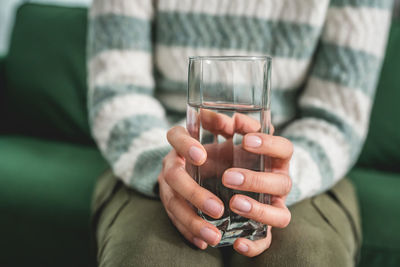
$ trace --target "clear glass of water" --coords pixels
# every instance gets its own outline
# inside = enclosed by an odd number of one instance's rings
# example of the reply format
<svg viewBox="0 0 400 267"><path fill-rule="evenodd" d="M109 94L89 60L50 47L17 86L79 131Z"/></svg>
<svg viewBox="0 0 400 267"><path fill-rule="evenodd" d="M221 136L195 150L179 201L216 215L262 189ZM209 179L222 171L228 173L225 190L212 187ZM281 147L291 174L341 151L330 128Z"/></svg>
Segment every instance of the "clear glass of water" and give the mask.
<svg viewBox="0 0 400 267"><path fill-rule="evenodd" d="M198 210L198 214L203 218L216 226L222 233L222 240L217 246L232 245L235 240L240 237L256 240L266 237L267 231L266 225L243 217L230 210L229 205L230 199L236 194L243 194L264 203L269 203L269 195L258 193L240 191L227 188L222 183L222 175L229 168L243 168L261 172L268 171L270 164L270 159L263 155L258 155L245 151L242 147L243 136L248 133L257 132L269 134L270 128L270 90L271 58L266 56L223 56L219 57L193 57L189 59L188 88L187 115L187 129L191 136L201 142L207 152L207 161L201 166L195 166L187 163L186 168L188 172L200 185L213 193L223 201L225 207L223 216L218 219L212 218Z"/></svg>

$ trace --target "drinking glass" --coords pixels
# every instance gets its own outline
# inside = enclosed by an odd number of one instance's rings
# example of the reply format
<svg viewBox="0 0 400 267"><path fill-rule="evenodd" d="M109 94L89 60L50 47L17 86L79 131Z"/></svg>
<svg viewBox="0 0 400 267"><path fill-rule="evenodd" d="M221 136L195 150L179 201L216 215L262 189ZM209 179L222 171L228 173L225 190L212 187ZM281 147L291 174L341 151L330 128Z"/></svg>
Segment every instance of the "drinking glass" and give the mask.
<svg viewBox="0 0 400 267"><path fill-rule="evenodd" d="M216 226L222 234L221 242L217 246L233 245L234 240L240 237L256 240L266 237L267 227L261 223L242 217L229 209L229 200L236 194L242 194L250 197L262 203L269 203L270 197L266 194L241 191L227 188L222 183L222 175L229 168L243 168L261 172L270 170L270 160L267 156L254 154L246 151L241 147L244 134L256 132L269 134L270 128L270 88L271 58L266 56L221 56L215 57L207 56L205 57L190 57L189 62L187 110L186 124L188 132L203 145L207 153L207 159L203 165L197 166L187 163L186 168L188 172L200 185L213 193L224 202L224 213L221 218L213 219L198 209L198 214L203 218Z"/></svg>

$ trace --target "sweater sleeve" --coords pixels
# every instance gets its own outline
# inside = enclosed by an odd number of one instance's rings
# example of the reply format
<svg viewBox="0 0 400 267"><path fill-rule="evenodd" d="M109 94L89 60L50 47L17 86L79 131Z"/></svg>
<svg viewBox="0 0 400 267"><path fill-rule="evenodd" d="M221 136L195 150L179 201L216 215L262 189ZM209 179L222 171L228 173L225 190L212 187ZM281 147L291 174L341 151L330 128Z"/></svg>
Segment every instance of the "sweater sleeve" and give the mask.
<svg viewBox="0 0 400 267"><path fill-rule="evenodd" d="M290 172L293 186L286 203L290 205L329 189L345 175L356 161L361 149L368 130L369 116L386 44L388 29L390 25L390 10L393 2L389 0L331 0L327 13L320 41L309 76L299 100L298 106L300 113L299 117L283 129L282 135L291 140L294 145L294 152L290 167Z"/></svg>
<svg viewBox="0 0 400 267"><path fill-rule="evenodd" d="M149 0L94 0L89 12L88 57L88 71L89 81L88 104L90 123L93 136L103 155L110 164L115 175L127 185L149 196L156 196L154 188L160 171L163 157L169 152L170 148L165 138L168 125L164 108L154 96L154 90L155 84L153 75L152 44L152 26L154 10L153 1Z"/></svg>

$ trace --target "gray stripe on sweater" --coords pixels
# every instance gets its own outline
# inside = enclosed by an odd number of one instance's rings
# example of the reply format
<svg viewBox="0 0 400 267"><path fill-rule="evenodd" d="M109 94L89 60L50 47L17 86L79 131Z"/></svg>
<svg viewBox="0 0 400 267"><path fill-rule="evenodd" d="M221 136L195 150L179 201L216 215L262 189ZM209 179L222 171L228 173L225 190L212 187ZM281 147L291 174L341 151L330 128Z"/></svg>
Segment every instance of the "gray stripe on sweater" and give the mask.
<svg viewBox="0 0 400 267"><path fill-rule="evenodd" d="M139 137L142 133L156 127L159 128L166 128L167 130L168 125L165 120L149 115L142 114L140 115L135 115L127 118L120 121L115 125L111 131L107 146L106 153L109 161L113 164L118 161L121 155L129 150L130 145L131 145L135 138Z"/></svg>
<svg viewBox="0 0 400 267"><path fill-rule="evenodd" d="M140 192L144 192L153 197L159 197L154 190L154 186L157 182L157 180L162 168L162 161L164 157L168 154L171 149L171 146L166 146L155 149L148 150L140 154L133 168L132 176L131 176L129 184L134 188Z"/></svg>
<svg viewBox="0 0 400 267"><path fill-rule="evenodd" d="M306 117L319 119L327 122L337 127L340 132L342 132L345 138L351 149L350 154L351 160L355 160L358 156L361 147L362 139L355 131L352 126L346 123L343 119L332 113L324 109L315 107L301 107L301 114L302 118ZM320 89L323 90L323 88Z"/></svg>
<svg viewBox="0 0 400 267"><path fill-rule="evenodd" d="M320 33L322 27L314 27L310 25L279 21L269 21L265 19L226 15L216 16L206 14L190 13L168 12L161 12L157 14L156 43L171 46L186 46L194 48L205 48L228 49L244 50L252 52L264 53L268 55L295 58L309 58L313 53L315 48L316 40Z"/></svg>
<svg viewBox="0 0 400 267"><path fill-rule="evenodd" d="M344 7L344 6L359 7L370 7L384 9L388 9L392 8L393 0L331 0L331 6Z"/></svg>
<svg viewBox="0 0 400 267"><path fill-rule="evenodd" d="M106 50L141 50L150 52L152 47L151 39L151 22L133 17L111 14L102 15L92 18L89 22L90 24L88 36L90 45L88 51L88 57L89 59Z"/></svg>
<svg viewBox="0 0 400 267"><path fill-rule="evenodd" d="M318 48L318 56L313 67L312 75L321 79L337 83L343 86L358 89L362 91L368 96L372 96L375 90L377 78L380 67L380 59L373 55L362 51L359 51L349 48L332 44L324 43ZM333 66L332 63L336 63Z"/></svg>

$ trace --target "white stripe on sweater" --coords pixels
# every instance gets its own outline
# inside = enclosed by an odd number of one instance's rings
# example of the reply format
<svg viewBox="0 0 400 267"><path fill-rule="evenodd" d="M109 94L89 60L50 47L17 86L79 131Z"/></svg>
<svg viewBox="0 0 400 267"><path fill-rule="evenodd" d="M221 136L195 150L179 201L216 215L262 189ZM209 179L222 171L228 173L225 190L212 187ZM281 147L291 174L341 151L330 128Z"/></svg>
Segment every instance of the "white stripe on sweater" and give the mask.
<svg viewBox="0 0 400 267"><path fill-rule="evenodd" d="M361 7L356 8L352 7L345 7L343 8L329 8L327 15L327 22L322 38L327 41L342 46L351 48L357 50L365 51L378 57L382 57L385 48L387 37L387 29L390 22L390 11L375 8Z"/></svg>
<svg viewBox="0 0 400 267"><path fill-rule="evenodd" d="M128 185L130 184L130 180L132 175L135 164L140 154L146 151L150 150L164 147L168 145L168 142L166 136L167 130L158 128L154 128L142 133L139 137L135 138L129 147L128 151L126 153L122 154L118 161L114 164L113 169L115 174L119 177Z"/></svg>
<svg viewBox="0 0 400 267"><path fill-rule="evenodd" d="M134 0L94 0L91 7L89 15L91 17L102 15L111 14L120 15L139 18L140 19L151 19L154 13L153 6L153 0L140 1Z"/></svg>
<svg viewBox="0 0 400 267"><path fill-rule="evenodd" d="M154 79L152 75L152 58L150 53L143 51L117 50L108 50L96 55L89 63L89 90L93 89L95 86L99 86L117 84L132 84L145 87L154 87Z"/></svg>
<svg viewBox="0 0 400 267"><path fill-rule="evenodd" d="M371 105L371 99L360 90L358 89L350 88L339 85L337 83L325 81L317 78L310 78L306 90L300 100L300 107L309 107L320 108L334 114L353 128L360 138L363 138L366 134Z"/></svg>
<svg viewBox="0 0 400 267"><path fill-rule="evenodd" d="M292 183L296 185L300 191L300 196L298 199L292 200L289 197L287 200L287 204L290 205L303 199L313 195L320 190L322 181L319 169L315 161L311 157L309 153L300 146L294 146L294 149L291 161L290 162L290 167L289 171Z"/></svg>
<svg viewBox="0 0 400 267"><path fill-rule="evenodd" d="M128 95L117 96L111 99L103 105L94 120L92 127L92 132L102 151L105 151L110 134L115 124L128 117L141 114L152 115L156 117L163 118L165 115L165 111L161 105L154 97L141 94L130 94Z"/></svg>
<svg viewBox="0 0 400 267"><path fill-rule="evenodd" d="M262 54L242 50L222 49L205 49L186 47L173 47L162 45L156 45L156 56L155 58L158 69L164 76L176 81L183 82L187 82L188 62L188 57L193 56L237 55L257 56ZM307 74L310 62L308 60L304 60L289 58L274 57L272 64L272 87L274 90L298 88L304 80Z"/></svg>
<svg viewBox="0 0 400 267"><path fill-rule="evenodd" d="M170 0L168 1L159 1L159 10L164 11L189 13L201 13L211 15L221 15L245 16L275 21L286 21L294 23L301 23L318 26L322 25L324 20L328 2L327 0L311 0L293 1L271 0L217 0L203 0L199 1L187 0Z"/></svg>
<svg viewBox="0 0 400 267"><path fill-rule="evenodd" d="M339 178L343 176L348 167L349 162L351 161L349 157L351 153L350 150L350 145L347 141L343 133L334 125L320 119L308 118L298 120L289 125L282 134L299 137L303 137L317 143L322 147L328 158L333 171L333 177Z"/></svg>

